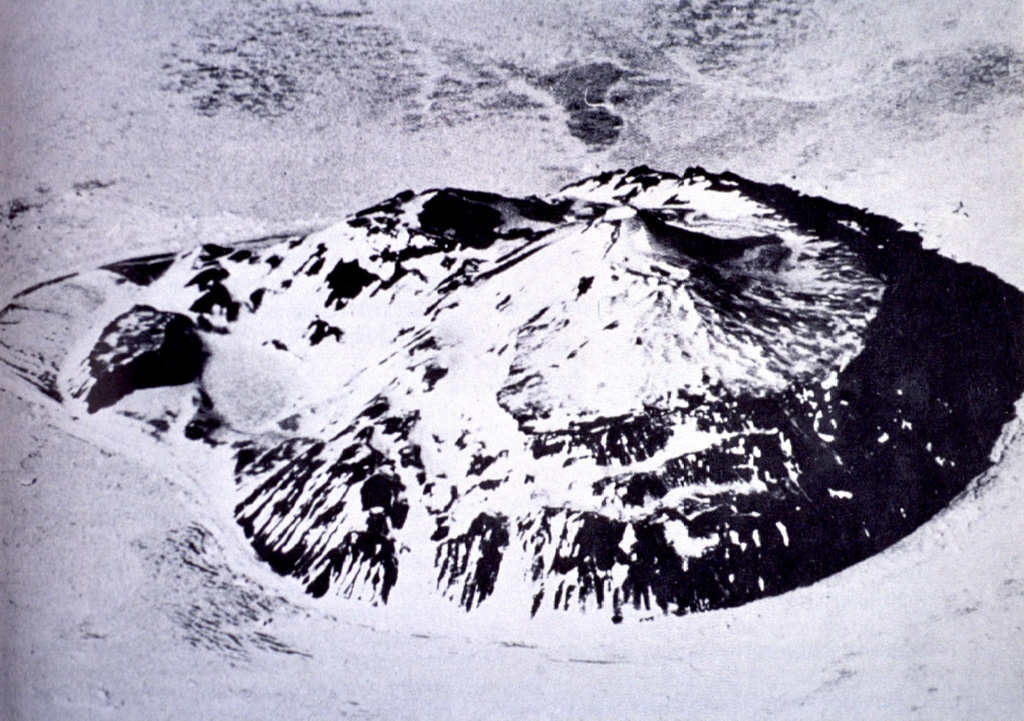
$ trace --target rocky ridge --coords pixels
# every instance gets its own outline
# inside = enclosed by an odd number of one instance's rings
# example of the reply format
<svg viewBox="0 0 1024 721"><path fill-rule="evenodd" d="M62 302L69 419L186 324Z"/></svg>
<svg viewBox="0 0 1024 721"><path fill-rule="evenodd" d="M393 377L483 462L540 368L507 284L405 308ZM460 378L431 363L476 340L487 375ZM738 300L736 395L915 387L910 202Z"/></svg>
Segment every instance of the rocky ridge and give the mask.
<svg viewBox="0 0 1024 721"><path fill-rule="evenodd" d="M693 168L680 176L642 168L600 174L544 198L512 198L466 190L407 191L323 231L125 261L22 291L0 314L0 357L10 373L62 403L85 424L121 413L176 452L230 460L235 519L261 558L315 596L334 594L385 604L396 594L440 594L467 610L499 602L528 614L579 608L616 621L655 612L678 613L735 605L816 581L887 547L929 519L990 464L989 453L1024 388L1024 296L988 272L941 257L895 221L789 189Z"/></svg>

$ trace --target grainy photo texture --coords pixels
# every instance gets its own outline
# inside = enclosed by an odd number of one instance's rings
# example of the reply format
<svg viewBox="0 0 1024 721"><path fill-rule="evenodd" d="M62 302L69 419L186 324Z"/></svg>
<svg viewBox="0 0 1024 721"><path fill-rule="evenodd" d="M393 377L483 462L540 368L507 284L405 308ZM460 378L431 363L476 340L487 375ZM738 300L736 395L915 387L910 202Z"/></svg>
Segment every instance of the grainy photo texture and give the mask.
<svg viewBox="0 0 1024 721"><path fill-rule="evenodd" d="M611 3L362 0L43 3L0 6L0 248L0 414L0 716L13 719L90 718L1012 718L1024 704L1024 434L1024 7L1018 2L742 0Z"/></svg>

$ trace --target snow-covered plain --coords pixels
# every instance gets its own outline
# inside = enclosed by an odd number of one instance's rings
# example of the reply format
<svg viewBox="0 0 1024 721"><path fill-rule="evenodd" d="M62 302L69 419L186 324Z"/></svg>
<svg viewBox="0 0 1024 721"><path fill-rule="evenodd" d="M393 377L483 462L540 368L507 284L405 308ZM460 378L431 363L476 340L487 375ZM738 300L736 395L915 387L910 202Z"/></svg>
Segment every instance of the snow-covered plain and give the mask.
<svg viewBox="0 0 1024 721"><path fill-rule="evenodd" d="M407 187L462 186L520 194L547 193L594 170L644 163L676 171L695 164L792 186L898 218L948 255L983 265L1017 286L1024 285L1022 233L1021 10L1018 4L732 2L719 4L564 4L538 1L482 7L460 3L178 3L172 8L126 2L7 4L0 11L4 220L2 286L12 293L35 282L124 257L318 227ZM737 609L603 628L566 614L537 621L418 616L306 600L255 561L236 528L221 523L200 483L153 464L144 442L118 443L118 430L89 434L44 399L4 390L2 452L0 715L16 718L659 717L847 717L1012 718L1024 703L1024 574L1021 472L1024 441L1009 427L996 467L945 512L893 549L813 586Z"/></svg>

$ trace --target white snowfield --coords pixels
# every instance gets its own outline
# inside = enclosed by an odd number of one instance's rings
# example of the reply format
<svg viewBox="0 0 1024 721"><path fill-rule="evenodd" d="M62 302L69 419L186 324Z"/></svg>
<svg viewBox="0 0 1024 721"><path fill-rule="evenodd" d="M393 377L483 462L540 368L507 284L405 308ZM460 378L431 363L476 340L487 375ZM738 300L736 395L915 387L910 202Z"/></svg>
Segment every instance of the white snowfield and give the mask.
<svg viewBox="0 0 1024 721"><path fill-rule="evenodd" d="M731 263L750 289L760 274L788 314L779 326L723 337L692 285L706 279L655 236L656 221L726 240L772 234L797 256L825 248L749 199L672 180L624 201L595 176L604 169L645 165L678 172L694 164L796 189L897 219L942 254L1024 289L1023 7L1015 0L824 3L813 0L689 2L386 0L180 0L174 3L41 0L0 6L0 301L24 305L0 318L0 357L17 364L0 375L0 719L389 719L1018 718L1024 703L1024 407L1005 394L1007 425L986 425L984 453L956 453L980 433L957 399L916 415L922 386L893 374L890 401L860 429L854 455L840 409L873 327L890 323L894 287L854 262L828 314L802 294L826 294L827 252L804 274L770 243ZM683 614L625 601L616 625L611 595L555 594L591 558L607 588L640 588L628 554L643 543L693 566L706 552L738 559L807 551L806 518L820 508L866 510L874 489L847 484L870 449L881 469L898 467L909 448L918 479L964 488L918 527L919 496L892 495L875 525L833 523L833 538L885 551L782 593L771 572L725 569L708 588L743 588L749 603ZM393 286L327 306L323 278L344 257L390 280L379 243L349 226L349 214L405 188L482 188L509 198L573 199L576 217L544 238L502 238L516 264L480 280L498 256L470 246L451 253L476 263L447 294L436 286L455 272L422 255ZM312 459L317 439L342 446L320 454L319 473L291 477L324 510L348 502L314 550L328 552L382 510L390 525L408 507L402 529L389 528L399 572L385 604L366 570L319 560L294 573L284 566L300 535L328 527L284 505L287 483L260 489L290 453ZM198 337L201 374L182 384L139 389L89 414L85 361L113 320L142 353L168 337L184 349ZM903 370L984 335L992 315L957 313L937 282L916 305L951 317L931 344L925 331L882 359ZM766 394L790 387L790 419L767 415L745 428L728 402L694 422L696 404L665 388L706 388L705 376ZM464 582L502 537L501 524L474 520L524 507L581 509L524 526L512 523L493 589L466 611ZM402 492L373 494L330 484L325 473L369 426L374 438L345 463L389 457ZM239 315L189 310L204 291L184 284L214 263L227 268ZM92 269L149 253L175 262L147 286ZM676 460L721 450L732 480L665 487L670 476L710 474ZM1017 353L1007 344L966 361L987 365L964 389L984 395ZM659 432L610 433L595 399L626 416L649 413ZM320 275L292 277L295 294L275 286L316 254L316 238L329 241ZM259 261L202 259L201 243L252 251ZM831 475L808 484L805 448L820 448ZM779 490L792 514L742 515ZM459 498L449 506L452 478L418 483L448 465L461 469ZM483 442L509 451L467 479ZM337 569L322 597L308 593L315 570ZM693 356L669 374L661 361L681 344ZM382 393L389 409L353 425L354 418ZM579 416L598 441L558 433ZM835 327L819 333L793 322L804 312ZM407 438L382 433L416 410ZM861 217L836 220L849 233L872 233ZM727 525L701 524L701 506L716 507ZM248 535L237 514L241 508L268 533ZM427 192L411 199L405 221L416 224ZM76 271L76 276L13 299L20 290ZM264 260L303 237L275 270ZM534 560L563 569L534 580ZM581 368L609 364L622 371L602 377ZM821 346L828 363L809 363L807 349ZM454 416L471 433L440 432ZM280 542L255 552L255 537ZM266 287L257 312L250 291Z"/></svg>

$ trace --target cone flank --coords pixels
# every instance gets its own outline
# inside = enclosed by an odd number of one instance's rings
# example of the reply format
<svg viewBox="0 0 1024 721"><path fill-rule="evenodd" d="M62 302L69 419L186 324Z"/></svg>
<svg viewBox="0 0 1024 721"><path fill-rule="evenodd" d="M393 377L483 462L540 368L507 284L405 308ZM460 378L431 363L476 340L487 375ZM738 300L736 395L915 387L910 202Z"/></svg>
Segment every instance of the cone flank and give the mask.
<svg viewBox="0 0 1024 721"><path fill-rule="evenodd" d="M457 189L402 193L316 233L126 260L28 289L2 311L0 357L10 377L27 380L91 424L108 414L130 415L173 458L209 457L209 467L235 470L209 482L235 489L234 518L262 560L312 596L337 595L380 605L439 596L467 612L505 604L518 615L585 610L615 622L655 611L681 613L741 604L813 582L876 553L924 523L989 465L988 455L1024 389L1024 296L991 274L921 249L921 238L889 219L787 188L693 168L678 176L642 166L589 177L550 196L517 198ZM561 78L569 103L577 80Z"/></svg>

